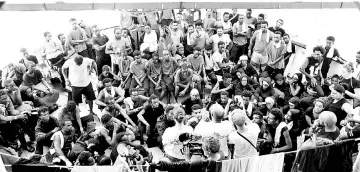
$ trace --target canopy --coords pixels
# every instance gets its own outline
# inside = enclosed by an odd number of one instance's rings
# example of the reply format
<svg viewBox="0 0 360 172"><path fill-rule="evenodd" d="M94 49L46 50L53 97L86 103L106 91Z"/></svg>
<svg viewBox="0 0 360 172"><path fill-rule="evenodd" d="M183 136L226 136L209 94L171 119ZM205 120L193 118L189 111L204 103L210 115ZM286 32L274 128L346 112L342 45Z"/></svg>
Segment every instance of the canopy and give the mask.
<svg viewBox="0 0 360 172"><path fill-rule="evenodd" d="M159 2L153 1L141 1L137 0L133 1L127 0L119 2L112 2L108 0L103 1L91 2L85 2L87 3L68 1L70 2L57 2L43 3L39 0L35 1L29 1L18 3L15 2L7 3L0 9L3 11L68 11L91 10L107 10L128 9L132 9L135 7L138 9L182 9L186 8L190 9L203 8L231 9L232 8L245 9L249 8L254 9L337 9L360 8L359 2L303 2L299 1L295 2L284 1L278 0L278 2L264 1L260 2L244 1L226 0L225 2L221 2L213 0L198 0L195 2L188 0L179 1L177 0L167 0Z"/></svg>

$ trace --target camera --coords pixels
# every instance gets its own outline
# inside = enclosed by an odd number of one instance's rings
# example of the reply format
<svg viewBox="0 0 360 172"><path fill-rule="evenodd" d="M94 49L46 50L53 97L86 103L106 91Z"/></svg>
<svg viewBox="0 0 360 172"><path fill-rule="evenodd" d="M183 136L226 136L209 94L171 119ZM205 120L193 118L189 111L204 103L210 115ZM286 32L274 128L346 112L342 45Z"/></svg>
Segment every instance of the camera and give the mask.
<svg viewBox="0 0 360 172"><path fill-rule="evenodd" d="M183 143L183 148L180 150L183 155L185 151L186 146L189 150L190 154L195 155L204 155L204 153L202 147L202 142L200 142L201 136L199 137L196 136L188 133L183 133L179 135L179 141Z"/></svg>

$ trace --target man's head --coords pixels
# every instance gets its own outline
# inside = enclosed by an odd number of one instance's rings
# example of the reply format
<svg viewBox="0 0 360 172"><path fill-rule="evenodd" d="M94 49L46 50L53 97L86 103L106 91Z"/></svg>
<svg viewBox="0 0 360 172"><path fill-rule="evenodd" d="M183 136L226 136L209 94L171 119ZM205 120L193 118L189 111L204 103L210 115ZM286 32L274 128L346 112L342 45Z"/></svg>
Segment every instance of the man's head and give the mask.
<svg viewBox="0 0 360 172"><path fill-rule="evenodd" d="M66 40L66 38L64 34L63 33L59 33L61 34L58 34L58 38L62 45L65 44Z"/></svg>
<svg viewBox="0 0 360 172"><path fill-rule="evenodd" d="M324 109L326 101L326 98L324 97L319 97L321 98L317 98L314 103L314 106L313 111L318 114L322 112Z"/></svg>
<svg viewBox="0 0 360 172"><path fill-rule="evenodd" d="M29 54L26 48L20 48L20 53L22 53L24 57L29 57Z"/></svg>
<svg viewBox="0 0 360 172"><path fill-rule="evenodd" d="M279 28L281 28L283 25L284 21L282 19L278 19L276 23L276 27Z"/></svg>
<svg viewBox="0 0 360 172"><path fill-rule="evenodd" d="M96 25L92 26L93 33L98 36L100 36L100 30L98 26L99 25Z"/></svg>
<svg viewBox="0 0 360 172"><path fill-rule="evenodd" d="M75 18L71 18L69 21L71 26L73 30L76 30L78 26L77 23L76 19Z"/></svg>
<svg viewBox="0 0 360 172"><path fill-rule="evenodd" d="M101 118L101 122L105 128L110 129L114 126L113 125L111 118L112 120L112 116L108 113L105 113Z"/></svg>
<svg viewBox="0 0 360 172"><path fill-rule="evenodd" d="M178 21L184 20L183 19L183 14L180 12L179 11L176 15L177 22Z"/></svg>
<svg viewBox="0 0 360 172"><path fill-rule="evenodd" d="M283 35L283 39L286 45L287 44L290 42L290 37L288 33L286 33Z"/></svg>
<svg viewBox="0 0 360 172"><path fill-rule="evenodd" d="M217 34L218 36L222 36L223 34L223 26L218 26L217 29Z"/></svg>
<svg viewBox="0 0 360 172"><path fill-rule="evenodd" d="M138 99L138 90L134 89L132 89L131 92L131 98L134 102L135 101Z"/></svg>
<svg viewBox="0 0 360 172"><path fill-rule="evenodd" d="M252 9L247 9L246 11L246 15L249 19L250 18L252 13Z"/></svg>
<svg viewBox="0 0 360 172"><path fill-rule="evenodd" d="M336 84L333 88L332 90L331 88L331 97L336 100L338 100L342 99L345 93L345 90L343 86L339 84Z"/></svg>
<svg viewBox="0 0 360 172"><path fill-rule="evenodd" d="M247 118L248 118L244 111L240 110L236 110L233 114L232 116L232 120L235 126L239 127L243 127L246 123Z"/></svg>
<svg viewBox="0 0 360 172"><path fill-rule="evenodd" d="M141 52L139 50L135 50L133 53L134 58L137 63L137 64L141 64L142 60L141 56Z"/></svg>
<svg viewBox="0 0 360 172"><path fill-rule="evenodd" d="M190 34L194 32L194 25L188 25L187 30L188 28L188 33Z"/></svg>
<svg viewBox="0 0 360 172"><path fill-rule="evenodd" d="M122 34L122 30L119 28L115 28L114 30L114 34L116 39L121 39Z"/></svg>
<svg viewBox="0 0 360 172"><path fill-rule="evenodd" d="M232 10L232 11L234 15L237 14L237 9L235 8L233 9Z"/></svg>
<svg viewBox="0 0 360 172"><path fill-rule="evenodd" d="M281 32L277 31L274 33L274 37L273 38L275 43L279 43L281 39Z"/></svg>
<svg viewBox="0 0 360 172"><path fill-rule="evenodd" d="M325 126L325 127L329 127L331 128L336 126L337 119L336 115L332 112L328 111L323 111L319 116L320 125L321 124Z"/></svg>
<svg viewBox="0 0 360 172"><path fill-rule="evenodd" d="M196 89L192 89L190 93L190 97L192 101L196 101L196 100L200 99L199 91Z"/></svg>
<svg viewBox="0 0 360 172"><path fill-rule="evenodd" d="M108 77L110 72L110 66L106 65L105 64L102 68L102 73L103 77Z"/></svg>
<svg viewBox="0 0 360 172"><path fill-rule="evenodd" d="M263 21L259 24L261 24L261 28L262 32L267 32L268 26L268 22L267 21Z"/></svg>
<svg viewBox="0 0 360 172"><path fill-rule="evenodd" d="M163 50L163 56L165 61L168 62L170 61L170 54L169 50Z"/></svg>
<svg viewBox="0 0 360 172"><path fill-rule="evenodd" d="M152 94L149 98L149 102L153 109L154 108L158 108L159 106L159 98L154 94Z"/></svg>
<svg viewBox="0 0 360 172"><path fill-rule="evenodd" d="M281 86L282 85L284 84L284 79L283 75L279 73L279 75L278 73L275 77L276 84Z"/></svg>
<svg viewBox="0 0 360 172"><path fill-rule="evenodd" d="M264 14L260 13L258 16L258 20L256 21L261 22L265 20L265 18Z"/></svg>
<svg viewBox="0 0 360 172"><path fill-rule="evenodd" d="M195 116L201 115L201 106L198 104L196 104L191 107L192 111L192 114L190 115Z"/></svg>
<svg viewBox="0 0 360 172"><path fill-rule="evenodd" d="M36 65L33 61L29 61L27 66L28 68L28 72L32 74L33 73L36 71Z"/></svg>
<svg viewBox="0 0 360 172"><path fill-rule="evenodd" d="M146 33L149 33L147 34L151 33L151 25L150 24L146 24L144 28Z"/></svg>
<svg viewBox="0 0 360 172"><path fill-rule="evenodd" d="M200 57L201 53L201 48L199 47L195 47L194 50L194 58L196 58Z"/></svg>
<svg viewBox="0 0 360 172"><path fill-rule="evenodd" d="M60 127L63 134L67 135L71 135L74 129L72 125L72 121L69 119L65 119L61 122L60 123Z"/></svg>
<svg viewBox="0 0 360 172"><path fill-rule="evenodd" d="M217 138L213 136L208 136L210 137L206 137L202 139L202 148L205 156L208 157L213 154L217 154L220 150L220 142Z"/></svg>
<svg viewBox="0 0 360 172"><path fill-rule="evenodd" d="M254 113L253 111L253 122L259 124L263 121L263 113L259 111L255 111Z"/></svg>
<svg viewBox="0 0 360 172"><path fill-rule="evenodd" d="M83 61L83 57L81 55L77 55L74 59L74 60L77 66L78 64L78 66L82 65Z"/></svg>
<svg viewBox="0 0 360 172"><path fill-rule="evenodd" d="M251 99L252 95L252 94L249 90L245 90L241 93L243 94L241 95L245 105L248 105Z"/></svg>
<svg viewBox="0 0 360 172"><path fill-rule="evenodd" d="M331 77L331 84L332 84L334 85L339 84L340 80L340 79L339 75L335 74Z"/></svg>
<svg viewBox="0 0 360 172"><path fill-rule="evenodd" d="M206 9L206 14L208 17L211 16L213 11L211 10L213 9Z"/></svg>
<svg viewBox="0 0 360 172"><path fill-rule="evenodd" d="M317 46L313 48L313 57L318 60L320 60L322 56L325 52L324 48L321 46Z"/></svg>
<svg viewBox="0 0 360 172"><path fill-rule="evenodd" d="M243 23L245 16L243 14L239 14L238 20L240 23L241 25Z"/></svg>
<svg viewBox="0 0 360 172"><path fill-rule="evenodd" d="M343 64L342 73L343 78L347 79L351 78L355 70L355 66L353 62L347 62Z"/></svg>
<svg viewBox="0 0 360 172"><path fill-rule="evenodd" d="M179 30L178 29L178 24L180 24L176 21L173 21L172 24L172 29L175 31Z"/></svg>
<svg viewBox="0 0 360 172"><path fill-rule="evenodd" d="M152 55L152 59L155 64L161 63L160 62L159 56L157 52L154 52Z"/></svg>
<svg viewBox="0 0 360 172"><path fill-rule="evenodd" d="M80 20L78 24L80 27L85 28L86 26L85 22L82 20Z"/></svg>
<svg viewBox="0 0 360 172"><path fill-rule="evenodd" d="M248 60L248 56L246 55L241 55L239 59L240 62L242 66L247 66Z"/></svg>
<svg viewBox="0 0 360 172"><path fill-rule="evenodd" d="M49 109L47 106L41 106L38 110L39 119L44 122L46 123L48 122L50 118Z"/></svg>
<svg viewBox="0 0 360 172"><path fill-rule="evenodd" d="M213 104L210 108L209 110L210 114L211 115L213 120L215 121L219 121L218 122L222 120L224 116L225 111L224 109L221 105L217 104Z"/></svg>
<svg viewBox="0 0 360 172"><path fill-rule="evenodd" d="M106 78L102 80L102 82L106 90L107 91L111 91L112 89L112 79L108 78Z"/></svg>
<svg viewBox="0 0 360 172"><path fill-rule="evenodd" d="M274 98L270 97L266 97L265 99L266 107L268 110L272 109L274 107L275 103L275 102Z"/></svg>
<svg viewBox="0 0 360 172"><path fill-rule="evenodd" d="M81 167L82 166L92 166L96 163L93 155L88 151L84 151L80 153L78 157L78 161Z"/></svg>
<svg viewBox="0 0 360 172"><path fill-rule="evenodd" d="M213 47L210 45L205 45L205 52L207 55L211 55L213 51Z"/></svg>
<svg viewBox="0 0 360 172"><path fill-rule="evenodd" d="M262 79L262 90L268 90L270 88L271 82L271 78L270 77L266 77Z"/></svg>
<svg viewBox="0 0 360 172"><path fill-rule="evenodd" d="M273 108L272 110L271 108L270 114L268 116L268 124L275 126L276 126L281 122L283 121L283 114L281 110L277 108Z"/></svg>
<svg viewBox="0 0 360 172"><path fill-rule="evenodd" d="M203 29L203 23L201 21L197 21L195 24L195 29L199 32L201 32Z"/></svg>
<svg viewBox="0 0 360 172"><path fill-rule="evenodd" d="M75 112L77 106L75 102L71 100L67 102L66 109L68 112Z"/></svg>
<svg viewBox="0 0 360 172"><path fill-rule="evenodd" d="M222 103L227 103L229 98L229 93L226 91L222 91L220 94L220 98Z"/></svg>
<svg viewBox="0 0 360 172"><path fill-rule="evenodd" d="M52 34L51 33L47 31L48 32L44 32L44 36L46 41L50 41L52 38Z"/></svg>
<svg viewBox="0 0 360 172"><path fill-rule="evenodd" d="M230 14L227 12L226 11L223 15L223 19L225 23L226 22L230 19Z"/></svg>
<svg viewBox="0 0 360 172"><path fill-rule="evenodd" d="M115 104L115 98L112 96L107 96L106 98L105 96L104 102L106 105L106 110L109 112L111 112L116 109Z"/></svg>
<svg viewBox="0 0 360 172"><path fill-rule="evenodd" d="M128 35L128 30L126 28L122 28L121 31L122 38L123 37L127 37Z"/></svg>
<svg viewBox="0 0 360 172"><path fill-rule="evenodd" d="M10 92L17 91L18 89L18 88L14 82L13 79L8 79L4 81L4 85L3 85L5 88L6 89Z"/></svg>
<svg viewBox="0 0 360 172"><path fill-rule="evenodd" d="M223 76L223 82L227 85L231 84L232 80L232 77L230 73L225 73Z"/></svg>
<svg viewBox="0 0 360 172"><path fill-rule="evenodd" d="M332 47L333 43L334 45L335 39L333 36L328 36L326 39L326 47L328 48Z"/></svg>
<svg viewBox="0 0 360 172"><path fill-rule="evenodd" d="M176 123L180 124L183 123L183 122L185 118L186 113L185 112L183 108L179 107L177 109L176 107L173 111L173 117Z"/></svg>

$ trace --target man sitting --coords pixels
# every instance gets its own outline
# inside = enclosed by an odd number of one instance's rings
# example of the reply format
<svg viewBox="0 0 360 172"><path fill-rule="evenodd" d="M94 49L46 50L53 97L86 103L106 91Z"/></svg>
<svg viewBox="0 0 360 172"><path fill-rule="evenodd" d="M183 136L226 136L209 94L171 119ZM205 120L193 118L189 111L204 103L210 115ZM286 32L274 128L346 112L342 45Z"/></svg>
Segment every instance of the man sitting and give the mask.
<svg viewBox="0 0 360 172"><path fill-rule="evenodd" d="M111 73L110 66L106 65L105 64L102 68L102 73L99 75L98 80L99 80L98 85L98 91L100 91L105 87L103 81L103 80L107 78L111 79L112 82L110 83L115 87L119 87L120 85L121 78L112 72Z"/></svg>
<svg viewBox="0 0 360 172"><path fill-rule="evenodd" d="M52 142L50 138L51 138L54 133L60 130L59 125L57 118L53 117L49 115L49 108L45 106L41 106L38 111L39 119L35 128L36 142L37 142L35 155L36 154L44 155L47 153Z"/></svg>
<svg viewBox="0 0 360 172"><path fill-rule="evenodd" d="M175 96L183 96L191 89L190 87L192 80L193 74L194 74L193 70L192 70L188 68L188 65L184 60L181 65L180 63L181 68L177 71L174 77L175 89ZM181 87L182 91L179 93Z"/></svg>
<svg viewBox="0 0 360 172"><path fill-rule="evenodd" d="M102 110L102 114L110 114L111 116L116 118L120 120L121 121L126 122L126 121L130 123L133 127L136 127L136 125L126 113L126 109L125 109L121 106L118 105L120 104L116 104L115 99L112 97L106 97L104 101L106 105L106 107Z"/></svg>
<svg viewBox="0 0 360 172"><path fill-rule="evenodd" d="M53 87L48 84L48 83L43 76L41 72L37 69L36 70L36 66L34 62L29 62L28 69L28 71L24 74L23 79L23 86L27 86L39 91L40 96L38 97L43 97L39 100L44 104L51 106L57 101L59 97L59 92L53 89ZM53 104L50 104L50 102L53 103Z"/></svg>
<svg viewBox="0 0 360 172"><path fill-rule="evenodd" d="M98 95L96 101L95 99L95 104L98 105L100 110L102 110L106 105L104 101L107 97L111 97L115 98L115 103L119 106L118 104L124 100L124 94L125 94L124 90L121 90L120 88L112 86L111 79L109 78L105 78L102 82L105 89L101 90Z"/></svg>
<svg viewBox="0 0 360 172"><path fill-rule="evenodd" d="M14 79L12 79L5 80L4 85L4 86L7 92L8 96L10 99L15 109L19 111L20 112L25 111L29 111L32 109L31 104L30 102L23 102L21 98L21 95L20 90L15 84L13 80Z"/></svg>

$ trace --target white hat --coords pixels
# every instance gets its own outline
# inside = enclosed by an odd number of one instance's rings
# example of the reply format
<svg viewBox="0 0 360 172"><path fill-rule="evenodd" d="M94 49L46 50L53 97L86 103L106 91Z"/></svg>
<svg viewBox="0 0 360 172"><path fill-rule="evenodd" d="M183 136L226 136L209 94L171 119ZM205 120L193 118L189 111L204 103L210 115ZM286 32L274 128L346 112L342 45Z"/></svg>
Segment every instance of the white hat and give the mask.
<svg viewBox="0 0 360 172"><path fill-rule="evenodd" d="M243 55L241 56L240 57L240 61L244 60L248 60L248 56L244 55Z"/></svg>

